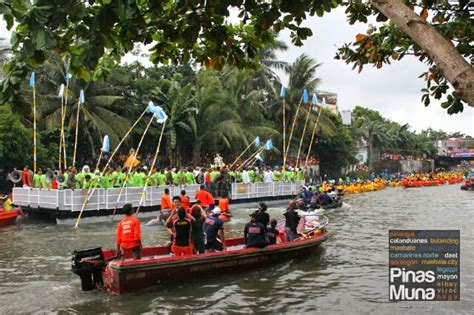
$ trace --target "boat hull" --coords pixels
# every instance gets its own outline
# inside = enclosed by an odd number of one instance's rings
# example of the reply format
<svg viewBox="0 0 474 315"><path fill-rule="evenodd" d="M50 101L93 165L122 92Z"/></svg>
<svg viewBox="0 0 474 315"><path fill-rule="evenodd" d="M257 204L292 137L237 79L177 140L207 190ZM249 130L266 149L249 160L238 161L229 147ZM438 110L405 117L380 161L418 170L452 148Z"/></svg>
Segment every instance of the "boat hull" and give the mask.
<svg viewBox="0 0 474 315"><path fill-rule="evenodd" d="M19 211L17 210L12 210L8 212L0 212L0 226L5 225L15 224L17 218L19 214Z"/></svg>
<svg viewBox="0 0 474 315"><path fill-rule="evenodd" d="M114 294L123 294L137 291L163 284L194 281L219 274L240 272L295 257L306 256L327 239L329 233L325 230L321 230L320 235L291 242L268 246L263 249L242 249L196 255L184 257L171 257L157 260L141 261L113 261L108 264L102 274L105 289Z"/></svg>

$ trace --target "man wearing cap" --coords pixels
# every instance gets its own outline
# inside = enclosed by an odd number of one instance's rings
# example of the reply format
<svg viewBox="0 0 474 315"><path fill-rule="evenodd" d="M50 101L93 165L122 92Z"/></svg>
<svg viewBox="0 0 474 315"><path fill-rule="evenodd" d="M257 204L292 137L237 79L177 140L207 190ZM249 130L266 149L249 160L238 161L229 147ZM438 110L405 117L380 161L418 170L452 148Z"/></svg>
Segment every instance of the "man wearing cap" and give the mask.
<svg viewBox="0 0 474 315"><path fill-rule="evenodd" d="M11 200L7 194L6 194L2 196L3 206L2 204L3 210L4 212L8 212L12 210L13 206L13 204Z"/></svg>
<svg viewBox="0 0 474 315"><path fill-rule="evenodd" d="M141 234L140 221L132 215L133 209L131 204L127 203L123 207L125 213L125 217L119 222L117 229L117 235L116 240L118 255L122 257L122 261L127 251L131 251L134 259L141 259L141 253L140 253L142 245L141 242Z"/></svg>
<svg viewBox="0 0 474 315"><path fill-rule="evenodd" d="M258 212L255 212L250 215L251 217L251 221L245 225L244 230L244 242L247 247L252 247L263 248L267 246L268 242L265 235L266 229L261 223L257 221L258 217Z"/></svg>
<svg viewBox="0 0 474 315"><path fill-rule="evenodd" d="M206 249L222 251L225 250L225 245L224 226L223 228L224 222L218 217L221 213L219 207L215 207L211 212L206 219L205 223L205 227L204 231L206 235L207 244L206 245Z"/></svg>

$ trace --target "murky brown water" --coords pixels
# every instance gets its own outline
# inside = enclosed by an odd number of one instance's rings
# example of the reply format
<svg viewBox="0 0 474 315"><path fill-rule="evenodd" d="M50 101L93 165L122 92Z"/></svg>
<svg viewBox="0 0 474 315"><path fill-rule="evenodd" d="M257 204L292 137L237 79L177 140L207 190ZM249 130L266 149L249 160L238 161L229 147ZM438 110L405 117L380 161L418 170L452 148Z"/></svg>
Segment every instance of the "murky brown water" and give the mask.
<svg viewBox="0 0 474 315"><path fill-rule="evenodd" d="M74 249L96 245L114 247L115 224L101 224L83 225L79 229L42 222L21 222L14 226L0 227L0 313L58 312L63 311L75 313L119 312L126 313L151 312L179 313L190 311L213 313L217 312L328 313L373 313L377 314L408 313L472 313L474 306L474 236L472 228L474 221L474 193L459 190L459 185L416 189L391 188L378 192L349 196L343 208L329 213L331 238L308 258L287 261L265 268L238 274L219 276L182 285L176 284L159 287L148 291L116 297L99 291L81 292L79 278L70 272L70 252ZM388 229L461 229L461 302L388 302ZM167 237L161 227L143 227L144 245L163 243ZM226 226L232 235L240 233L252 209L234 210L235 218ZM282 208L272 208L269 213L278 216Z"/></svg>

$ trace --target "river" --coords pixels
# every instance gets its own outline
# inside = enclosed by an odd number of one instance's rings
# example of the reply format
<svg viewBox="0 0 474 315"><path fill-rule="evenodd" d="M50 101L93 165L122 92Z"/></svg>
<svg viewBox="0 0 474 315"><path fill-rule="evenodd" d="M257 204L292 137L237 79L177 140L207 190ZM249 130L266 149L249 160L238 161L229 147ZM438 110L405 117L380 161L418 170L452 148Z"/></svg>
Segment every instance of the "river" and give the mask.
<svg viewBox="0 0 474 315"><path fill-rule="evenodd" d="M100 291L81 292L79 278L70 272L70 252L75 249L97 245L110 248L114 246L115 223L82 225L78 230L68 226L58 226L48 222L23 220L15 225L0 228L0 313L62 312L75 313L117 312L124 313L152 312L179 313L195 311L201 313L231 312L246 313L262 312L281 313L371 313L378 314L431 312L438 314L466 314L474 311L474 235L473 231L474 193L460 190L458 185L412 189L390 188L376 192L347 196L343 208L328 213L332 235L320 248L307 258L291 260L252 271L181 284L177 283L159 287L143 292L119 296L112 296ZM388 302L388 229L450 229L461 230L461 302ZM239 235L252 209L239 209L234 211L235 217L226 226L228 234ZM143 245L164 243L166 236L162 227L147 227L142 227ZM280 216L283 206L269 209L271 216Z"/></svg>

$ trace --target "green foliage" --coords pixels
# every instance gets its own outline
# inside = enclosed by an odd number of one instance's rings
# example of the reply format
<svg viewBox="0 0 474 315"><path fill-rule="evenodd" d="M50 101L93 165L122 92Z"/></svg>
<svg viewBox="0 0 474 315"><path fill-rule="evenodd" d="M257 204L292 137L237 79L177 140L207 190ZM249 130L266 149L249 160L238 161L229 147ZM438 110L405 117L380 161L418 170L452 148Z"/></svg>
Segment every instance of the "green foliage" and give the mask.
<svg viewBox="0 0 474 315"><path fill-rule="evenodd" d="M9 171L15 167L27 164L31 166L32 160L32 133L21 122L19 116L13 113L8 105L0 106L0 165L2 165L2 169Z"/></svg>

